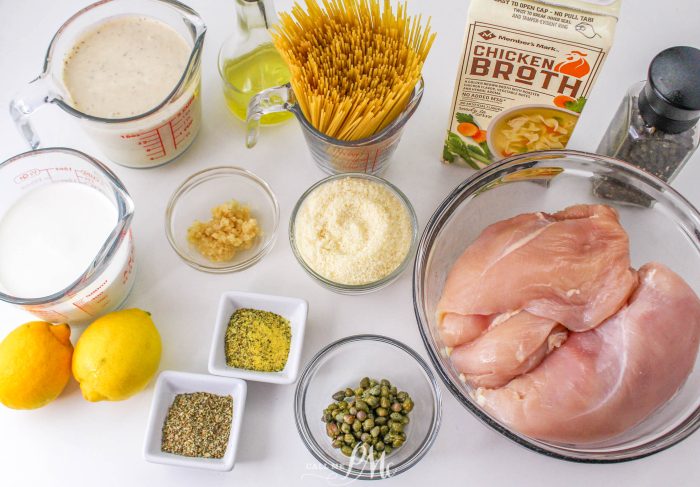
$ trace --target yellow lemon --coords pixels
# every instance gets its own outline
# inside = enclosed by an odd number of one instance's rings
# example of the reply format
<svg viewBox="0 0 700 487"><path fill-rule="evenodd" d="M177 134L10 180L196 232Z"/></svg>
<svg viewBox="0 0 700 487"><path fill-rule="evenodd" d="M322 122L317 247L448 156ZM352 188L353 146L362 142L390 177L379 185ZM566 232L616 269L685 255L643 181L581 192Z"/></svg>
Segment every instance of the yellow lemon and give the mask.
<svg viewBox="0 0 700 487"><path fill-rule="evenodd" d="M0 344L0 400L5 406L16 409L35 409L46 405L58 397L65 387L70 377L73 347L70 341L71 330L67 324L54 325L44 322L29 322L13 330Z"/></svg>
<svg viewBox="0 0 700 487"><path fill-rule="evenodd" d="M104 400L115 401L124 400L142 390L148 383L157 371L161 356L161 339L149 313L139 309L130 309L110 313L94 321L84 332L77 342L72 365L73 375L80 384L83 397L89 401L99 401Z"/></svg>

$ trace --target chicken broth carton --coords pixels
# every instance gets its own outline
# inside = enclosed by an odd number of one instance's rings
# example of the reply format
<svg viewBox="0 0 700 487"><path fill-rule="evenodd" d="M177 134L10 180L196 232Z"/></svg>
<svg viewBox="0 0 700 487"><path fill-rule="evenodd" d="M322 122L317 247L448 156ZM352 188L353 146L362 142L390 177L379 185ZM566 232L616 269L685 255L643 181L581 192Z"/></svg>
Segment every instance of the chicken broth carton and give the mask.
<svg viewBox="0 0 700 487"><path fill-rule="evenodd" d="M480 169L502 158L530 151L565 148L613 41L621 0L580 1L576 0L472 0L470 7L462 54L451 108L450 123L442 155L443 162L464 164L474 169Z"/></svg>

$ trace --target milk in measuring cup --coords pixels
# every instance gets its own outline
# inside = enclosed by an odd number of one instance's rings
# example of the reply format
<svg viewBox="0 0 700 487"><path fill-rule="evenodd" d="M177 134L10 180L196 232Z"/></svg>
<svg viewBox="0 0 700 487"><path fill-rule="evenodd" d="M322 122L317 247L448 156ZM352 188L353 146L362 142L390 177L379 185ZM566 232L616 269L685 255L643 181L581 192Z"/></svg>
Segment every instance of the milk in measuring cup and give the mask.
<svg viewBox="0 0 700 487"><path fill-rule="evenodd" d="M94 26L84 33L66 57L64 64L63 80L70 97L70 104L82 113L105 119L122 119L141 115L155 108L167 99L187 69L191 47L183 37L167 24L150 17L134 15L124 15L114 17ZM85 129L95 138L108 156L116 162L133 167L149 167L159 165L175 158L189 146L199 129L201 116L201 102L199 94L199 81L188 84L183 94L152 115L138 120L124 123L85 124Z"/></svg>
<svg viewBox="0 0 700 487"><path fill-rule="evenodd" d="M52 295L68 287L87 270L117 224L118 215L115 207L101 192L87 185L71 182L59 182L39 186L23 194L5 213L0 220L0 286L5 293L22 298L37 298ZM127 245L122 245L108 267L97 280L75 295L67 297L64 302L57 302L51 311L27 309L50 322L88 320L120 305L128 294L132 283L133 248L129 237Z"/></svg>

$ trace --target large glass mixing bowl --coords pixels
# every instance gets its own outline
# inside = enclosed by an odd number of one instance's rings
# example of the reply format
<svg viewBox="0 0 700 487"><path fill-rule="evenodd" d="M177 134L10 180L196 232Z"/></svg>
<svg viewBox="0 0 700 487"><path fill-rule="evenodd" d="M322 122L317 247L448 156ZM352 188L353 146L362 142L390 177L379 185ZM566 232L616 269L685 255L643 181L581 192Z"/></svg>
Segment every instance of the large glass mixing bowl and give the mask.
<svg viewBox="0 0 700 487"><path fill-rule="evenodd" d="M681 275L698 294L700 290L700 214L690 203L668 185L626 163L609 158L575 151L548 151L511 157L493 165L465 180L441 204L431 218L421 238L417 252L413 281L414 305L420 332L431 360L448 389L478 419L511 440L541 454L572 461L602 463L632 460L653 454L674 445L694 432L700 425L700 360L676 395L644 421L618 437L594 444L578 445L542 441L509 429L485 412L470 396L471 387L461 381L458 372L444 353L445 348L438 333L435 312L447 274L457 258L486 226L521 213L542 211L554 212L577 203L603 203L615 207L630 238L632 265L636 268L649 261L659 261Z"/></svg>

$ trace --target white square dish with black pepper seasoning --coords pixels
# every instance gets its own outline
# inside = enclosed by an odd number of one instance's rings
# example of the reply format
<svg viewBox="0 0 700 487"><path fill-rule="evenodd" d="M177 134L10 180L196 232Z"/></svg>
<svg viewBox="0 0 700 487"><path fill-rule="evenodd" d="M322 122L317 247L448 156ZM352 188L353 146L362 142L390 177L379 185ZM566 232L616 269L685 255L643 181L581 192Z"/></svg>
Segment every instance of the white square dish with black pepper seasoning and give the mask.
<svg viewBox="0 0 700 487"><path fill-rule="evenodd" d="M307 316L308 312L308 304L304 299L243 292L228 292L221 296L213 335L208 364L208 369L211 374L248 380L280 384L291 384L295 382L298 374ZM227 361L227 339L231 346L231 336L226 336L232 316L238 311L245 311L264 315L263 318L278 318L287 328L289 335L289 344L288 353L281 370L271 371L261 371L241 366L231 366ZM241 353L239 358L250 358L247 353Z"/></svg>
<svg viewBox="0 0 700 487"><path fill-rule="evenodd" d="M220 471L230 471L234 465L245 406L247 387L245 380L174 371L164 371L158 376L149 415L144 446L144 457L148 462L177 466L199 468Z"/></svg>

